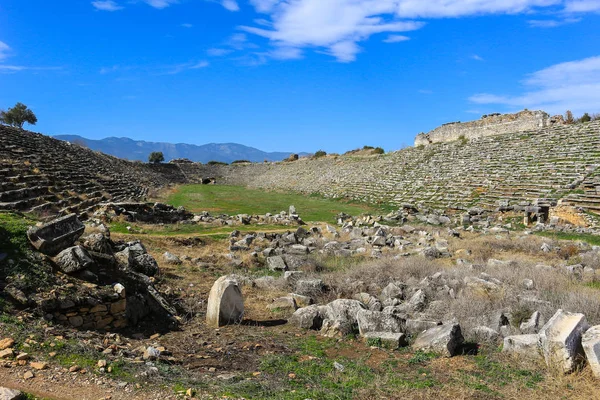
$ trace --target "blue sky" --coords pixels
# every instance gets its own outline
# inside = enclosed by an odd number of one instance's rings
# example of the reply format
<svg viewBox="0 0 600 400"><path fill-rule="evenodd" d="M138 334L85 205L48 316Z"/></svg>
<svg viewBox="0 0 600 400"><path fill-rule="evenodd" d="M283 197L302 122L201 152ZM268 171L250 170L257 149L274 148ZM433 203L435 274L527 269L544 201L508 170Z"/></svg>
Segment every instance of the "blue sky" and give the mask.
<svg viewBox="0 0 600 400"><path fill-rule="evenodd" d="M482 114L540 108L554 114L570 109L576 114L600 111L600 0L133 0L59 1L37 0L0 0L0 108L9 108L19 100L32 108L40 120L33 130L49 134L77 134L94 139L125 136L139 140L193 143L236 142L268 150L341 152L366 145L381 146L390 151L412 144L415 135L446 122L478 119Z"/></svg>

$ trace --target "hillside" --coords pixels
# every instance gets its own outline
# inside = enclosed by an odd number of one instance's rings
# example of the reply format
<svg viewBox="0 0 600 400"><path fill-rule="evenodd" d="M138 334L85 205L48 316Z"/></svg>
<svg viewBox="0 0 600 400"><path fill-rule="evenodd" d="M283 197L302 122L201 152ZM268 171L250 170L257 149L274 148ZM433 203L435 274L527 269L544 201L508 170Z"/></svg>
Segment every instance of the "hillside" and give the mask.
<svg viewBox="0 0 600 400"><path fill-rule="evenodd" d="M153 152L163 152L166 161L185 158L195 162L206 163L210 161L232 162L236 160L248 160L252 162L275 161L280 161L289 157L292 152L265 152L255 148L233 143L213 143L202 145L196 145L180 143L176 144L161 142L154 142L138 141L123 137L122 138L112 137L99 140L92 140L76 135L58 135L54 138L82 145L88 148L118 157L123 159L143 161L147 161L149 154ZM306 155L305 152L299 155Z"/></svg>

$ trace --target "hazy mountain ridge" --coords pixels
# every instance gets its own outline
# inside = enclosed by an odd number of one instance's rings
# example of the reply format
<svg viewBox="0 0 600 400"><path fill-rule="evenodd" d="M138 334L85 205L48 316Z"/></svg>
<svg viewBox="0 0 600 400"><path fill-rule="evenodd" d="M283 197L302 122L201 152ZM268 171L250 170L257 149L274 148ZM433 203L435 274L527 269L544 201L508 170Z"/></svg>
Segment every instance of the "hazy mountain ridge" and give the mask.
<svg viewBox="0 0 600 400"><path fill-rule="evenodd" d="M88 139L77 135L56 135L55 138L73 143L84 145L90 149L112 155L123 159L147 161L150 153L156 151L162 152L166 162L179 158L186 158L192 161L206 163L210 161L219 161L229 163L236 160L246 160L254 162L273 161L280 161L288 157L293 152L265 152L255 148L235 143L211 143L203 145L196 145L181 143L152 142L138 141L125 137L119 138L113 137L97 140ZM308 153L299 153L300 157Z"/></svg>

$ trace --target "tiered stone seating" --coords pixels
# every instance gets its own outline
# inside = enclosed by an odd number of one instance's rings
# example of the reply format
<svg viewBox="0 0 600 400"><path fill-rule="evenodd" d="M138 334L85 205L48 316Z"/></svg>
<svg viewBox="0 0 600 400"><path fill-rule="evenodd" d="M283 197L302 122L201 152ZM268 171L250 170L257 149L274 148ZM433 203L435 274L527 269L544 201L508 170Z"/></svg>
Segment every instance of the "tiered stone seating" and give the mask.
<svg viewBox="0 0 600 400"><path fill-rule="evenodd" d="M409 148L390 154L363 158L350 156L328 157L315 160L300 160L296 162L221 168L220 172L225 182L279 190L294 190L307 193L317 192L330 197L347 197L373 203L389 203L397 205L412 203L442 208L467 208L475 205L491 208L497 207L500 201L515 204L541 198L564 199L573 205L600 210L600 169L595 168L600 165L600 121L584 124L559 126L536 131L507 134L474 139L467 143L457 142L435 144L422 148Z"/></svg>
<svg viewBox="0 0 600 400"><path fill-rule="evenodd" d="M59 213L80 212L92 209L100 203L110 201L144 200L149 188L168 184L172 178L166 174L154 171L155 167L146 164L129 162L39 134L3 126L0 126L0 203L0 209L22 211L53 215ZM182 182L181 176L176 176L173 181Z"/></svg>

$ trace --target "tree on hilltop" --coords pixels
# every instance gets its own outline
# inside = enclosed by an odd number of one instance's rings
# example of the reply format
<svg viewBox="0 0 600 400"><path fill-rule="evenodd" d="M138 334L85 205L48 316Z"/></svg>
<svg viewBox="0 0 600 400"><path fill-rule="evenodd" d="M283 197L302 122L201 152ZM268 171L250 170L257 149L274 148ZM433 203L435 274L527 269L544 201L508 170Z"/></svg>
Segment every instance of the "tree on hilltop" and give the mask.
<svg viewBox="0 0 600 400"><path fill-rule="evenodd" d="M13 108L10 108L6 111L0 111L0 123L22 129L25 122L26 122L34 126L37 122L37 118L33 112L27 106L22 103L18 102Z"/></svg>
<svg viewBox="0 0 600 400"><path fill-rule="evenodd" d="M165 160L164 156L162 152L153 152L149 155L148 162L156 164L163 162Z"/></svg>

